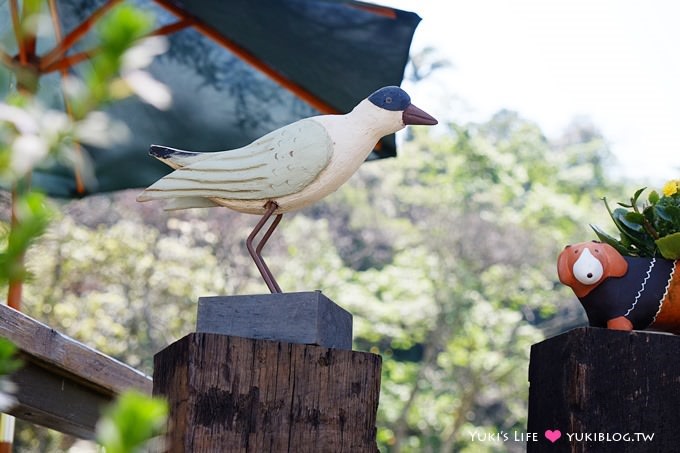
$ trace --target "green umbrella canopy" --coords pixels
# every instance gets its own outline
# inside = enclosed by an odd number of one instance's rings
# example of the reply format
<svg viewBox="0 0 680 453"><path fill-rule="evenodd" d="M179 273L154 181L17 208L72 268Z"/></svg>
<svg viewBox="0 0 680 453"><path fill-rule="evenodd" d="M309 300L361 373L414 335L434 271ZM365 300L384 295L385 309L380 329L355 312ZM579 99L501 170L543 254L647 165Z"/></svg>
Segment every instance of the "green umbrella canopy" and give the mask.
<svg viewBox="0 0 680 453"><path fill-rule="evenodd" d="M129 141L106 149L86 147L96 177L79 185L72 169L56 165L34 172L32 183L55 197L76 197L95 193L147 186L171 170L146 154L150 143L206 151L230 149L243 146L272 130L301 118L321 113L346 113L373 91L383 86L401 84L413 33L420 19L416 14L356 1L325 0L136 0L135 4L156 13L160 33L168 36L169 50L154 60L148 72L171 89L173 100L172 107L164 112L134 99L125 99L106 110L113 117L126 123L131 132ZM120 1L114 0L51 0L66 42L101 12ZM51 72L41 75L40 96L54 107L63 108L59 94L59 73L52 64ZM369 159L396 156L396 146L393 134L380 142ZM11 26L9 1L0 6L0 29ZM38 43L35 60L50 54L56 42ZM61 57L73 56L86 49L79 39ZM79 72L76 64L70 71Z"/></svg>

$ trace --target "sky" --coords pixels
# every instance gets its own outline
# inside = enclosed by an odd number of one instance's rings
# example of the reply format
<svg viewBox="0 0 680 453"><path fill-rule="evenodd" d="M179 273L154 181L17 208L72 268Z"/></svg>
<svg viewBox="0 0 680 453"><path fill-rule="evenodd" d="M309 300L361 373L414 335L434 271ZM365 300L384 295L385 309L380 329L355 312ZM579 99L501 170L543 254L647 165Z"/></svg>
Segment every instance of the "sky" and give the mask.
<svg viewBox="0 0 680 453"><path fill-rule="evenodd" d="M460 121L483 121L502 108L515 110L525 118L537 122L549 138L557 138L575 117L588 117L603 134L618 162L610 174L614 177L629 177L658 187L669 179L680 177L680 28L676 25L680 14L680 2L672 0L383 0L375 2L418 13L422 19L413 41L412 53L427 46L433 46L452 63L451 67L441 71L409 90L414 103L440 119Z"/></svg>

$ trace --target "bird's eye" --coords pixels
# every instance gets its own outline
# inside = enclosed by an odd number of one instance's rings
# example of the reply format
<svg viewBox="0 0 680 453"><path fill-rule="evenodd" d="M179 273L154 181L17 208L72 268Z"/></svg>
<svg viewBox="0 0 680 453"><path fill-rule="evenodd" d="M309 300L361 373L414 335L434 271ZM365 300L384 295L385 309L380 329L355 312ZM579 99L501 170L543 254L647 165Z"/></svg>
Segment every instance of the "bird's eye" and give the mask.
<svg viewBox="0 0 680 453"><path fill-rule="evenodd" d="M385 101L387 104L391 104L392 102L392 97L388 97L390 96L386 97Z"/></svg>

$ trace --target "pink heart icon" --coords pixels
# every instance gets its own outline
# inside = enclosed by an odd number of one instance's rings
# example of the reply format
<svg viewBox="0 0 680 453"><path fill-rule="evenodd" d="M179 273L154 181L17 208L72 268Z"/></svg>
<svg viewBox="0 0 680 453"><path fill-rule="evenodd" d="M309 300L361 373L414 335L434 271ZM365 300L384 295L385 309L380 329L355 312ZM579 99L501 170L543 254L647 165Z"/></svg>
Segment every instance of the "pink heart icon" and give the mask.
<svg viewBox="0 0 680 453"><path fill-rule="evenodd" d="M556 442L561 436L561 431L556 429L557 430L546 430L545 433L545 437L552 443Z"/></svg>

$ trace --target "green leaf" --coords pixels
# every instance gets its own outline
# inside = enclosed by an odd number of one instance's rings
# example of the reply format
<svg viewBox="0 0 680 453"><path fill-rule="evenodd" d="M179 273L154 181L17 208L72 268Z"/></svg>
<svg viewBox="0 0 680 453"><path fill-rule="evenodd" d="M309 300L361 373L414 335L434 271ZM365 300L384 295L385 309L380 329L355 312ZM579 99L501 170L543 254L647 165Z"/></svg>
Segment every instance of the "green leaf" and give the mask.
<svg viewBox="0 0 680 453"><path fill-rule="evenodd" d="M667 206L657 205L654 207L654 211L656 215L656 216L665 221L672 222L673 218L671 214L672 213L667 212Z"/></svg>
<svg viewBox="0 0 680 453"><path fill-rule="evenodd" d="M614 217L619 230L627 234L634 233L639 233L644 232L644 228L641 224L637 222L627 218L631 213L622 209L618 209L614 211ZM639 220L639 218L635 218L635 215L633 220Z"/></svg>
<svg viewBox="0 0 680 453"><path fill-rule="evenodd" d="M140 451L148 441L160 434L165 426L168 410L167 402L159 398L153 398L135 391L127 391L120 395L113 405L104 410L104 415L97 424L97 441L106 449L107 453L131 453Z"/></svg>
<svg viewBox="0 0 680 453"><path fill-rule="evenodd" d="M657 203L658 202L660 198L658 192L654 190L652 191L651 191L648 197L648 201L653 205Z"/></svg>
<svg viewBox="0 0 680 453"><path fill-rule="evenodd" d="M4 338L0 338L0 375L9 374L22 367L22 361L16 358L17 348L12 342Z"/></svg>
<svg viewBox="0 0 680 453"><path fill-rule="evenodd" d="M631 201L632 201L632 204L635 205L637 204L637 201L640 196L646 189L646 187L644 187L642 188L637 190L634 195Z"/></svg>
<svg viewBox="0 0 680 453"><path fill-rule="evenodd" d="M596 225L590 224L591 229L593 229L599 240L614 247L617 251L623 255L627 256L631 256L631 251L626 247L619 241L601 229Z"/></svg>
<svg viewBox="0 0 680 453"><path fill-rule="evenodd" d="M658 247L659 251L664 258L669 259L675 260L680 259L680 232L674 233L664 237L656 240L656 244Z"/></svg>
<svg viewBox="0 0 680 453"><path fill-rule="evenodd" d="M636 212L628 212L624 215L624 219L628 222L630 222L637 225L643 225L645 220L645 216L641 214Z"/></svg>
<svg viewBox="0 0 680 453"><path fill-rule="evenodd" d="M666 207L666 213L670 216L671 220L676 226L677 227L675 228L680 227L680 207L671 205L670 205Z"/></svg>
<svg viewBox="0 0 680 453"><path fill-rule="evenodd" d="M619 208L614 211L613 215L615 220L615 222L621 231L627 233L638 233L644 231L643 225L632 221L626 217L630 214L635 214L620 208Z"/></svg>
<svg viewBox="0 0 680 453"><path fill-rule="evenodd" d="M634 254L645 256L654 256L656 249L653 238L649 234L642 225L630 221L625 218L630 213L624 209L617 209L611 214L615 224L619 230L622 236L627 238L631 242L631 247L640 251Z"/></svg>
<svg viewBox="0 0 680 453"><path fill-rule="evenodd" d="M151 30L154 20L153 15L129 4L123 4L111 10L101 21L98 25L97 30L104 52L118 56L122 55L135 41L144 36Z"/></svg>

